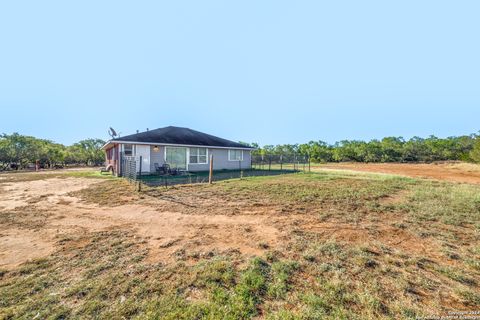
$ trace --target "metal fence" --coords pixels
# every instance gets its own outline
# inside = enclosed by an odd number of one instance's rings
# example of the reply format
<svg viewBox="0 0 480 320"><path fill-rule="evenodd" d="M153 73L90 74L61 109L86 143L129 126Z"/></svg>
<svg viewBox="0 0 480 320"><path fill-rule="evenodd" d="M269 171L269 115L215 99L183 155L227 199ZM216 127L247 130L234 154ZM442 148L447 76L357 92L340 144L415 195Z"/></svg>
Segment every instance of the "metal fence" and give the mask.
<svg viewBox="0 0 480 320"><path fill-rule="evenodd" d="M209 183L209 172L186 172L176 175L144 175L138 176L138 181L150 186L165 186L165 187L182 184ZM292 173L297 172L292 170L274 170L248 169L246 170L214 170L212 173L212 181L218 181L232 179L240 179L257 176L268 176Z"/></svg>
<svg viewBox="0 0 480 320"><path fill-rule="evenodd" d="M305 155L293 153L287 154L252 154L252 168L260 169L265 170L277 169L282 170L286 169L298 171L310 171L310 164L309 157Z"/></svg>
<svg viewBox="0 0 480 320"><path fill-rule="evenodd" d="M299 172L303 171L306 172L310 170L310 165L307 157L302 155L292 154L272 155L268 154L258 155L252 154L251 161L251 168L245 169L239 165L239 168L234 170L213 170L211 178L214 181L243 178L258 176L268 176ZM165 186L165 187L182 184L208 183L210 179L210 171L205 171L199 172L175 171L171 173L162 174L146 172L142 172L141 165L142 161L141 157L127 156L121 154L121 160L120 175L132 182L138 183L140 189L142 183L151 186Z"/></svg>
<svg viewBox="0 0 480 320"><path fill-rule="evenodd" d="M139 161L133 156L128 156L122 155L121 162L120 175L125 178L131 181L136 181L139 175L138 173L137 166Z"/></svg>

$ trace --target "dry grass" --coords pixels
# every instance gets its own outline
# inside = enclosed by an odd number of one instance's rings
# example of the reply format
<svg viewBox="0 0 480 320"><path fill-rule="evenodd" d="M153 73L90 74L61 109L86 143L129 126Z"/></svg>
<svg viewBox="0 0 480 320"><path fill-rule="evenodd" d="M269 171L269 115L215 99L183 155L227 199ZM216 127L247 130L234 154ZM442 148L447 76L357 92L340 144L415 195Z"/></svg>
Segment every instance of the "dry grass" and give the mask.
<svg viewBox="0 0 480 320"><path fill-rule="evenodd" d="M480 186L410 179L384 175L358 174L335 172L320 172L270 177L260 177L220 182L213 185L191 185L168 188L146 188L140 194L121 180L108 180L72 194L87 202L109 207L133 204L191 216L234 217L246 215L267 217L265 227L274 227L279 233L276 243L254 242L264 253L253 259L234 250L201 252L181 243L172 243L167 246L180 246L173 254L174 262L153 264L148 258L151 252L147 239L127 228L71 235L58 239L56 252L51 256L27 263L16 269L0 272L0 318L89 318L190 319L197 318L220 319L246 319L254 317L273 319L393 319L445 314L448 310L477 310L480 300ZM37 217L25 208L3 216L1 221L6 227L24 222L40 227ZM246 235L253 230L246 225L243 231Z"/></svg>
<svg viewBox="0 0 480 320"><path fill-rule="evenodd" d="M473 172L480 172L480 165L478 164L469 163L461 162L455 162L457 163L452 163L447 166L449 166L462 172L472 173Z"/></svg>
<svg viewBox="0 0 480 320"><path fill-rule="evenodd" d="M434 163L423 163L419 164L411 163L332 163L312 165L312 171L337 170L346 170L353 173L366 172L390 174L419 178L436 179L434 180L474 184L480 184L480 165L476 164L459 162L438 162Z"/></svg>
<svg viewBox="0 0 480 320"><path fill-rule="evenodd" d="M137 194L135 186L122 179L117 179L113 180L109 180L101 182L89 188L69 193L70 196L79 197L88 203L94 203L103 206L113 207L128 204L137 201L144 196Z"/></svg>

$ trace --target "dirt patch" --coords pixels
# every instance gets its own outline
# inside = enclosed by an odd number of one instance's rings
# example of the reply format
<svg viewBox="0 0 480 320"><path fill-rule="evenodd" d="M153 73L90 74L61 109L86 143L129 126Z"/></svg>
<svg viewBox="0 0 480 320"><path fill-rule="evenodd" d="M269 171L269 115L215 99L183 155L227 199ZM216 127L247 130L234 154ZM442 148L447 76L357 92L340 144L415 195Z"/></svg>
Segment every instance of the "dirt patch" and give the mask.
<svg viewBox="0 0 480 320"><path fill-rule="evenodd" d="M406 201L407 197L411 194L411 191L407 190L402 190L398 192L387 196L382 199L380 199L380 203L383 205L394 205L399 204Z"/></svg>
<svg viewBox="0 0 480 320"><path fill-rule="evenodd" d="M0 216L5 223L0 228L0 267L11 268L31 259L45 256L53 252L62 238L115 228L121 230L133 230L139 238L144 239L149 248L149 262L170 262L181 251L190 256L207 254L212 251L219 252L236 251L247 256L259 255L276 242L278 230L268 222L268 218L261 215L255 216L248 212L242 215L238 209L225 214L211 215L208 211L192 214L192 208L204 205L198 202L193 206L176 202L171 199L145 200L145 204L124 204L125 200L117 206L104 206L84 201L74 195L78 192L100 182L94 179L76 178L51 178L46 180L24 181L3 185L5 191L0 197ZM205 202L209 205L212 200L206 198Z"/></svg>
<svg viewBox="0 0 480 320"><path fill-rule="evenodd" d="M139 237L144 238L150 249L149 256L149 262L166 262L171 261L175 253L179 250L186 250L191 254L198 254L207 253L212 250L223 251L236 250L245 255L252 255L261 254L264 250L259 247L259 243L263 242L273 245L276 241L278 232L273 226L269 226L264 217L253 217L249 215L236 215L232 216L220 215L193 215L172 211L162 211L143 205L126 205L113 208L98 207L82 217L90 220L88 224L90 229L96 226L100 228L106 225L114 225L120 228L126 228L133 229ZM65 219L71 226L75 221L75 219Z"/></svg>
<svg viewBox="0 0 480 320"><path fill-rule="evenodd" d="M423 178L441 180L464 183L480 184L480 165L457 163L420 164L383 163L379 164L373 163L332 163L330 164L312 166L313 170L318 169L337 169L390 174L400 175L417 178Z"/></svg>
<svg viewBox="0 0 480 320"><path fill-rule="evenodd" d="M43 257L48 255L55 251L54 242L45 237L42 233L34 232L23 229L12 228L8 230L2 230L0 233L0 269L12 268L29 260Z"/></svg>
<svg viewBox="0 0 480 320"><path fill-rule="evenodd" d="M92 179L66 178L52 178L50 179L18 182L3 184L2 187L2 191L0 194L0 209L12 209L34 203L45 202L44 205L49 205L50 207L58 203L62 196L70 192L80 190L86 188L91 185L98 182L98 180Z"/></svg>

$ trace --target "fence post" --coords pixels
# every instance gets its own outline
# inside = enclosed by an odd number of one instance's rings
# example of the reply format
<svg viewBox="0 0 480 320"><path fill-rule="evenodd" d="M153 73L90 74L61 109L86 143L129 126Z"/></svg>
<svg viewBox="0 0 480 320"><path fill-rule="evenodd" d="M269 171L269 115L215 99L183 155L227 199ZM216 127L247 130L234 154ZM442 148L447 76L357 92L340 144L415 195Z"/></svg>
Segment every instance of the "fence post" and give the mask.
<svg viewBox="0 0 480 320"><path fill-rule="evenodd" d="M309 174L311 171L311 163L310 156L308 156L308 168Z"/></svg>
<svg viewBox="0 0 480 320"><path fill-rule="evenodd" d="M138 173L141 178L142 168L142 156L140 156L139 159L139 173Z"/></svg>
<svg viewBox="0 0 480 320"><path fill-rule="evenodd" d="M138 180L138 184L137 191L140 192L141 190L141 179L142 169L142 165L143 159L141 155L139 158L139 169L138 176L136 176L137 179L135 180ZM136 171L135 174L137 175Z"/></svg>
<svg viewBox="0 0 480 320"><path fill-rule="evenodd" d="M243 177L243 173L241 164L241 160L239 160L239 164L240 178L241 180Z"/></svg>
<svg viewBox="0 0 480 320"><path fill-rule="evenodd" d="M284 170L283 169L283 155L280 155L280 171Z"/></svg>
<svg viewBox="0 0 480 320"><path fill-rule="evenodd" d="M209 184L212 184L213 176L213 154L210 155L210 159L209 176Z"/></svg>
<svg viewBox="0 0 480 320"><path fill-rule="evenodd" d="M119 152L119 169L118 174L119 176L123 176L123 172L124 162L123 153Z"/></svg>

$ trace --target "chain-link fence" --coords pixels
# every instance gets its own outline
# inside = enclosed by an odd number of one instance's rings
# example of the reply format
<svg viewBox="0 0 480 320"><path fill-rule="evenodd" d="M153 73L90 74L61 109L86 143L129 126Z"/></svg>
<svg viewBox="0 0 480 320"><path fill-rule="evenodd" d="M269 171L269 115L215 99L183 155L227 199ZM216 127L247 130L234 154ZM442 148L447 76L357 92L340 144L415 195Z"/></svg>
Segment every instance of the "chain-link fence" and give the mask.
<svg viewBox="0 0 480 320"><path fill-rule="evenodd" d="M256 169L267 170L275 169L276 170L283 170L306 171L310 171L310 164L309 157L306 155L292 153L289 154L252 154L252 168Z"/></svg>
<svg viewBox="0 0 480 320"><path fill-rule="evenodd" d="M122 155L121 159L120 175L125 178L131 181L136 181L138 177L138 173L137 166L139 161L133 156L128 156Z"/></svg>
<svg viewBox="0 0 480 320"><path fill-rule="evenodd" d="M181 184L206 183L210 181L218 181L222 180L244 178L258 176L268 176L299 172L307 172L311 169L308 157L301 155L294 154L280 155L276 154L270 155L271 154L256 155L252 154L251 161L251 166L248 168L242 168L239 164L239 168L234 170L212 170L212 172L206 171L194 172L182 171L175 169L159 173L143 172L141 167L142 159L138 157L121 155L121 160L120 175L132 182L139 183L143 183L150 186L169 186Z"/></svg>
<svg viewBox="0 0 480 320"><path fill-rule="evenodd" d="M209 176L209 172L184 172L174 175L143 175L138 177L138 180L150 186L165 186L165 187L182 184L208 183L210 178ZM284 174L289 173L293 173L296 171L290 170L273 170L247 169L245 170L214 170L212 173L212 181L218 181L232 179L239 179L257 176L267 176Z"/></svg>

